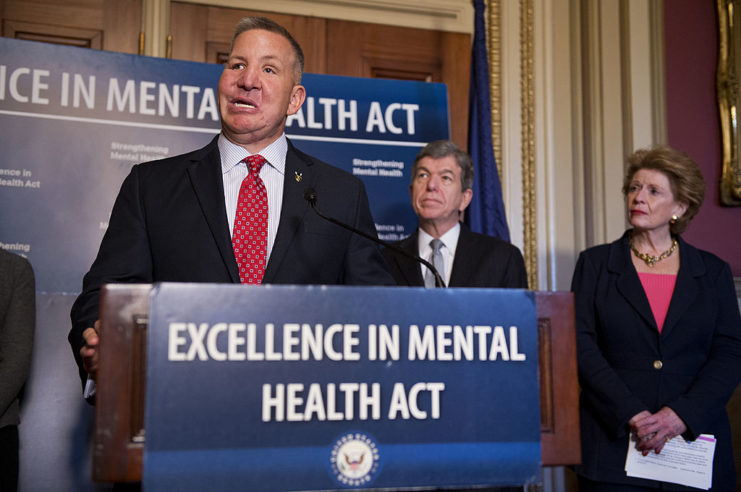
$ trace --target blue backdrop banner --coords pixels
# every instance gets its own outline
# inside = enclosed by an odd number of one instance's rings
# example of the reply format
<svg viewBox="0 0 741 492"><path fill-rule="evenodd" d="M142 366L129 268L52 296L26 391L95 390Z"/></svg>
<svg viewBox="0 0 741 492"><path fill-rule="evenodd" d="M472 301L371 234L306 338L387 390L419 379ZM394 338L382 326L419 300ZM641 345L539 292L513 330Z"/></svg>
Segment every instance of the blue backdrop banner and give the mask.
<svg viewBox="0 0 741 492"><path fill-rule="evenodd" d="M187 62L0 38L0 247L24 255L32 262L36 276L38 317L33 364L22 407L20 474L22 490L96 490L90 479L89 447L93 410L82 400L77 370L65 339L69 328L69 309L98 250L119 186L134 164L187 152L203 146L219 132L216 86L222 69L221 65ZM442 84L363 79L306 74L304 80L308 98L300 113L290 119L286 131L297 147L364 179L380 237L393 240L408 234L417 223L407 197L412 159L426 141L449 137L446 88Z"/></svg>
<svg viewBox="0 0 741 492"><path fill-rule="evenodd" d="M150 307L146 408L147 445L145 450L143 486L150 490L311 490L432 486L513 485L535 482L539 477L540 451L537 326L533 293L526 290L387 288L163 284L154 287Z"/></svg>
<svg viewBox="0 0 741 492"><path fill-rule="evenodd" d="M75 292L80 290L82 276L93 261L120 185L133 164L179 154L205 145L220 129L216 88L222 69L220 65L169 60L0 38L0 150L3 156L0 177L0 247L26 255L36 270L38 290L46 292ZM410 234L417 224L408 196L411 165L416 154L427 141L449 137L447 94L444 84L354 78L306 74L303 81L308 97L301 110L287 121L286 133L300 149L364 179L380 238L398 240Z"/></svg>

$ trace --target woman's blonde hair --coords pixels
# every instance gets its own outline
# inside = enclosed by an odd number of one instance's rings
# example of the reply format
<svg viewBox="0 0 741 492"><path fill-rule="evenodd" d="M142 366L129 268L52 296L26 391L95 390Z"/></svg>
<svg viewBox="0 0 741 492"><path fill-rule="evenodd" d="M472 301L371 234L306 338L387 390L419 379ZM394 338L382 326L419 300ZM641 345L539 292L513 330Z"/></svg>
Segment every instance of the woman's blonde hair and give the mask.
<svg viewBox="0 0 741 492"><path fill-rule="evenodd" d="M690 222L698 212L704 199L705 191L705 183L698 165L685 153L667 146L659 146L649 149L641 149L636 151L627 158L628 166L625 176L622 191L626 197L631 182L636 172L642 169L652 169L663 173L668 178L675 201L687 205L687 210L676 222L669 224L672 234L680 234L686 230Z"/></svg>

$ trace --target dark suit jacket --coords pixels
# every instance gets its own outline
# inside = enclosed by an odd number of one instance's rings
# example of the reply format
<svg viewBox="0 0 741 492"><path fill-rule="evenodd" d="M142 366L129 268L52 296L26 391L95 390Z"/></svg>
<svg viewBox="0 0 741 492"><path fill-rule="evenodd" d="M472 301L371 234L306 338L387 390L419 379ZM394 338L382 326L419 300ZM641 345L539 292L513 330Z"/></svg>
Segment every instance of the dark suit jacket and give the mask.
<svg viewBox="0 0 741 492"><path fill-rule="evenodd" d="M575 300L579 377L582 390L580 403L581 417L582 464L576 471L593 480L650 486L656 482L626 477L624 467L628 443L628 420L643 409L654 413L664 406L670 407L687 425L686 438L693 439L702 433L715 435L717 442L714 461L713 490L734 490L735 479L730 428L725 406L741 377L741 322L731 273L728 265L714 255L697 249L679 239L680 267L663 330L659 333L647 298L631 260L627 234L615 242L586 250L579 257L572 283ZM670 484L663 490L674 489Z"/></svg>
<svg viewBox="0 0 741 492"><path fill-rule="evenodd" d="M205 147L190 153L162 160L135 165L122 185L96 259L83 281L83 290L71 310L72 325L69 340L79 365L79 349L85 344L81 333L98 319L99 288L105 283L196 282L239 283L238 269L234 256L225 206L221 166L217 137ZM360 180L346 172L322 162L299 151L289 142L286 160L282 208L279 227L262 282L277 284L345 284L394 285L381 254L375 244L318 217L304 199L304 190L310 186L316 190L318 208L328 215L375 235L375 228L364 186ZM300 182L295 179L297 172L302 178Z"/></svg>
<svg viewBox="0 0 741 492"><path fill-rule="evenodd" d="M30 372L35 326L35 277L30 263L24 258L0 248L0 427L19 424L19 396Z"/></svg>
<svg viewBox="0 0 741 492"><path fill-rule="evenodd" d="M461 224L461 228L448 287L527 288L527 276L523 258L518 248L500 239L472 232L467 226ZM407 286L425 286L419 263L388 248L384 248L383 253L388 263L391 272L398 285ZM395 244L413 255L418 256L418 229L413 234Z"/></svg>

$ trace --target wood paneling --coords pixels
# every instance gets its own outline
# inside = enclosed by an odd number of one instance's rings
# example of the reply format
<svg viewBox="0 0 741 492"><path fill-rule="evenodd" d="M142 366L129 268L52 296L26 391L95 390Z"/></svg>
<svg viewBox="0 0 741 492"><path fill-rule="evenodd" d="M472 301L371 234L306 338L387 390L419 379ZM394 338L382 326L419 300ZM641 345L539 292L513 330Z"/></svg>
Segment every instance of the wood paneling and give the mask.
<svg viewBox="0 0 741 492"><path fill-rule="evenodd" d="M174 59L203 62L216 62L216 58L207 58L207 52L206 48L209 41L207 37L207 26L203 19L207 18L209 7L192 4L181 4L175 3L171 5L170 20L170 32L172 36L172 55ZM219 40L217 44L225 44L224 40Z"/></svg>
<svg viewBox="0 0 741 492"><path fill-rule="evenodd" d="M234 27L240 18L248 15L267 16L287 28L302 46L306 59L305 72L361 77L372 77L447 83L448 88L451 129L451 136L461 148L467 149L468 90L470 59L470 35L465 34L355 22L227 8L212 7L173 2L171 13L171 31L173 38L173 57L177 59L215 63L223 63L229 47Z"/></svg>
<svg viewBox="0 0 741 492"><path fill-rule="evenodd" d="M0 3L0 19L2 23L2 35L6 37L122 52L127 53L137 53L139 32L141 28L141 0L7 0Z"/></svg>
<svg viewBox="0 0 741 492"><path fill-rule="evenodd" d="M144 442L144 427L146 356L145 347L150 285L121 285L104 285L101 294L101 353L106 353L106 361L98 372L95 410L96 420L93 453L93 481L133 482L141 480Z"/></svg>
<svg viewBox="0 0 741 492"><path fill-rule="evenodd" d="M102 29L104 33L103 49L106 50L134 54L138 53L139 43L139 34L142 28L142 0L104 0L103 5L103 14Z"/></svg>
<svg viewBox="0 0 741 492"><path fill-rule="evenodd" d="M541 408L541 446L543 466L556 466L577 464L581 462L581 449L579 435L578 387L576 357L576 341L574 325L574 315L573 294L565 292L536 292L536 301L539 335L539 361Z"/></svg>
<svg viewBox="0 0 741 492"><path fill-rule="evenodd" d="M338 75L392 78L406 80L417 80L447 83L452 139L463 149L467 149L468 90L470 63L470 36L466 34L396 27L337 20L330 20L328 24L327 73Z"/></svg>
<svg viewBox="0 0 741 492"><path fill-rule="evenodd" d="M2 36L22 40L43 42L73 46L78 47L98 49L102 49L102 31L93 29L89 29L49 25L29 22L10 20L4 20Z"/></svg>
<svg viewBox="0 0 741 492"><path fill-rule="evenodd" d="M285 27L294 37L302 47L306 60L304 71L315 73L326 73L326 36L326 20L318 18L286 15L239 9L211 7L173 2L171 10L171 32L173 39L173 58L177 59L213 63L221 63L226 58L236 24L244 16L266 16Z"/></svg>

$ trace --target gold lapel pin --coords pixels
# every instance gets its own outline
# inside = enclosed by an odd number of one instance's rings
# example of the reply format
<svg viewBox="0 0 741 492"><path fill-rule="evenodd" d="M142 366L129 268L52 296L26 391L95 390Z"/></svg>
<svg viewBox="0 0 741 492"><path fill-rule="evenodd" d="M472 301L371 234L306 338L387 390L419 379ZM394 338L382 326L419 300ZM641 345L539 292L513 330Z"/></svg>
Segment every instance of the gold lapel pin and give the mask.
<svg viewBox="0 0 741 492"><path fill-rule="evenodd" d="M302 180L302 173L295 171L295 178L296 182L301 182Z"/></svg>

